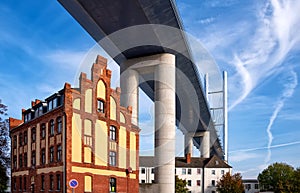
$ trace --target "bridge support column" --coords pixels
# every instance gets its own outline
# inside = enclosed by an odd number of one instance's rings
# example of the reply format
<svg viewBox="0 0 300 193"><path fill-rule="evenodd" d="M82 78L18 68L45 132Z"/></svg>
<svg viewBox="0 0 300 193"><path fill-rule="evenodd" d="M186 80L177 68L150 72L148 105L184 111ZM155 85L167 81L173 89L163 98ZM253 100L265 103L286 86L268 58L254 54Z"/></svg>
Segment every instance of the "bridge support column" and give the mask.
<svg viewBox="0 0 300 193"><path fill-rule="evenodd" d="M210 133L209 131L200 132L202 133L202 136L200 142L200 157L205 158L209 158L210 156Z"/></svg>
<svg viewBox="0 0 300 193"><path fill-rule="evenodd" d="M185 137L184 141L185 139L184 144L184 148L185 156L189 154L190 154L191 158L192 157L193 141L193 135L191 133L187 133L183 136Z"/></svg>
<svg viewBox="0 0 300 193"><path fill-rule="evenodd" d="M120 100L121 106L127 107L130 106L132 107L132 118L131 120L132 124L139 126L138 125L138 114L139 104L138 100L139 96L139 73L134 69L128 68L125 70L121 69L120 81L121 93ZM127 64L123 65L126 66L126 65Z"/></svg>
<svg viewBox="0 0 300 193"><path fill-rule="evenodd" d="M155 67L155 73L154 71L155 79L155 144L155 149L156 169L155 180L158 184L159 192L175 192L175 125L175 113L176 109L175 98L175 56L171 54L161 54L160 59L159 58L160 63Z"/></svg>

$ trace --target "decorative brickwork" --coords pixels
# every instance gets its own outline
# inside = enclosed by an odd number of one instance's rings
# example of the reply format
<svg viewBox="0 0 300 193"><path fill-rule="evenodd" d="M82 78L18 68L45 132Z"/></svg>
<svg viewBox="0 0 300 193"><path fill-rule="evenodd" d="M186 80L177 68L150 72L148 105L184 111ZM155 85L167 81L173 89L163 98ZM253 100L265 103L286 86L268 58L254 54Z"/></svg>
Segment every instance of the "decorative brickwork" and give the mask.
<svg viewBox="0 0 300 193"><path fill-rule="evenodd" d="M139 128L131 123L131 107L120 107L120 100L121 88L111 89L111 71L107 69L107 59L98 56L92 68L90 81L85 73L81 73L79 80L79 88L73 88L67 82L62 90L42 101L38 100L34 101L30 109L22 110L22 120L10 118L10 133L12 141L12 192L52 192L73 192L68 183L71 179L75 179L79 182L75 192L124 192L137 193L139 180L138 162L139 154Z"/></svg>

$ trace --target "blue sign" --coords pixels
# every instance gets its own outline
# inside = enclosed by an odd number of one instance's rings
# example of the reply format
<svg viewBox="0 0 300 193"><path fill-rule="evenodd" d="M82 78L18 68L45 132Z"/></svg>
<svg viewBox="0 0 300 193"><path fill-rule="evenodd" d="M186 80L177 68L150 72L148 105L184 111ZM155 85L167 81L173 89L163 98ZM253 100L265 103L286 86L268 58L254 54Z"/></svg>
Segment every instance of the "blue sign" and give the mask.
<svg viewBox="0 0 300 193"><path fill-rule="evenodd" d="M78 181L75 179L71 179L69 182L69 186L72 188L77 188L78 186Z"/></svg>

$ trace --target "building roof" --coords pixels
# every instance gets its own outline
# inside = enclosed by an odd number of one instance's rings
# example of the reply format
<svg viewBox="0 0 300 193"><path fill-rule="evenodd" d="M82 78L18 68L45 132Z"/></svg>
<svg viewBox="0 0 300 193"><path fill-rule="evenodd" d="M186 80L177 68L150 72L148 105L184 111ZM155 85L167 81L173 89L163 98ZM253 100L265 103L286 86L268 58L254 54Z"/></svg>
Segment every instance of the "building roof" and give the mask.
<svg viewBox="0 0 300 193"><path fill-rule="evenodd" d="M186 158L184 157L176 157L175 160L175 167L182 168L233 168L224 161L215 155L210 158L203 158L195 157L191 157L191 162L189 163L186 162ZM155 157L151 156L140 156L139 159L140 167L154 167L155 165Z"/></svg>
<svg viewBox="0 0 300 193"><path fill-rule="evenodd" d="M243 181L242 179L243 183L258 183L258 180L256 179L243 179Z"/></svg>

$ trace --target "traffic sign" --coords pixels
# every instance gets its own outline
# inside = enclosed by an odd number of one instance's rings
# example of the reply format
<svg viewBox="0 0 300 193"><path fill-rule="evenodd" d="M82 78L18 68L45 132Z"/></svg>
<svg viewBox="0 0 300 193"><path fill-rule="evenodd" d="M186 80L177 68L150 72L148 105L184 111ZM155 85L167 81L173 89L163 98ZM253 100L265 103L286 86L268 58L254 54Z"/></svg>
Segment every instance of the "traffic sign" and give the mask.
<svg viewBox="0 0 300 193"><path fill-rule="evenodd" d="M72 188L77 188L78 186L78 181L75 179L71 179L69 182L69 186Z"/></svg>

